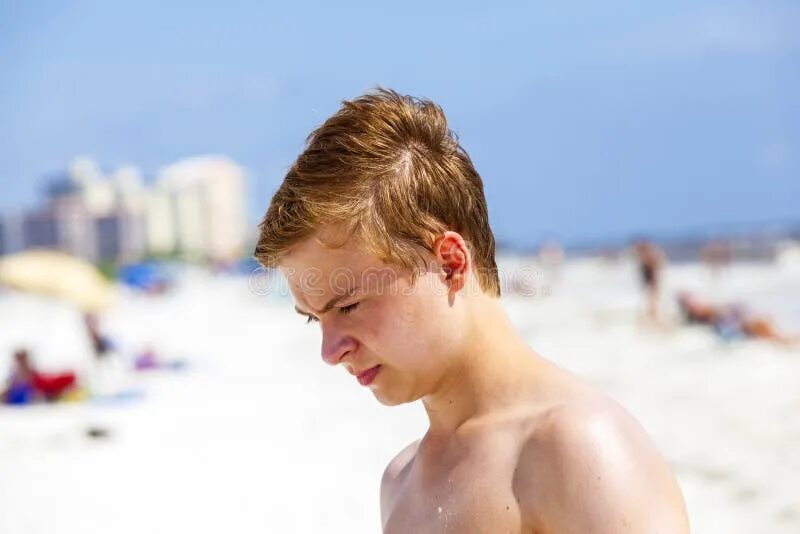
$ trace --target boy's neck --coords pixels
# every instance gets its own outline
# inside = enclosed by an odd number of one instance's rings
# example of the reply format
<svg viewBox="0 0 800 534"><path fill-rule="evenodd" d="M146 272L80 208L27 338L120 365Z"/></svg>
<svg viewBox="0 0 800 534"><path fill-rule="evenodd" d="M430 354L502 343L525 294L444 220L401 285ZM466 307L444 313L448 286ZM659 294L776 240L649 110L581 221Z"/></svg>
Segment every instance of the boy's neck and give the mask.
<svg viewBox="0 0 800 534"><path fill-rule="evenodd" d="M468 347L440 380L435 390L422 398L430 423L428 437L446 437L453 434L466 422L485 416L509 406L529 387L531 376L536 374L541 361L514 330L507 315L497 298L482 296L472 306L470 334L463 346Z"/></svg>

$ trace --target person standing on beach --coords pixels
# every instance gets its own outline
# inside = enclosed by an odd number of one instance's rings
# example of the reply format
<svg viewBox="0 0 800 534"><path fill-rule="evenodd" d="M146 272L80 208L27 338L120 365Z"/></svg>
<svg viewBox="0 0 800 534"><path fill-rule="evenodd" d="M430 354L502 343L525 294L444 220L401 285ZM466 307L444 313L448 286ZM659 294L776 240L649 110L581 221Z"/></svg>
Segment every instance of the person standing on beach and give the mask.
<svg viewBox="0 0 800 534"><path fill-rule="evenodd" d="M645 317L655 323L659 321L660 317L659 313L661 282L661 274L665 260L665 254L653 243L646 241L640 241L635 244L634 249L635 254L638 261L640 278L645 295Z"/></svg>
<svg viewBox="0 0 800 534"><path fill-rule="evenodd" d="M297 312L322 330L321 356L325 363L343 368L387 407L421 400L430 423L424 436L401 451L384 470L380 487L381 524L385 533L504 533L683 534L689 531L683 496L672 472L641 427L624 408L586 383L538 354L515 332L501 304L494 237L490 227L482 180L449 127L442 109L435 103L379 89L349 101L315 130L272 199L260 226L255 256L265 266L279 268L289 282Z"/></svg>

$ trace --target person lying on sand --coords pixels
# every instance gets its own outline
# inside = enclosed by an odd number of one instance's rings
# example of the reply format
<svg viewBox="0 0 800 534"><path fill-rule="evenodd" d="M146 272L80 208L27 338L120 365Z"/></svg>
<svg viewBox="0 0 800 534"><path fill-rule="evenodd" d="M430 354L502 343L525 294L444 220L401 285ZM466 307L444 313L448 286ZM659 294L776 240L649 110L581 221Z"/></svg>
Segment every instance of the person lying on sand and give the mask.
<svg viewBox="0 0 800 534"><path fill-rule="evenodd" d="M776 326L767 317L752 315L743 306L735 304L715 305L701 299L689 292L680 292L677 297L678 306L684 321L688 324L698 324L711 326L718 335L727 340L741 338L763 339L773 341L783 345L792 346L800 344L800 335L792 336L779 332Z"/></svg>
<svg viewBox="0 0 800 534"><path fill-rule="evenodd" d="M18 349L14 355L14 365L7 382L7 386L2 395L2 400L8 404L28 404L38 400L55 401L77 387L76 374L70 371L57 373L42 373L33 366L28 351L24 349Z"/></svg>
<svg viewBox="0 0 800 534"><path fill-rule="evenodd" d="M384 533L501 533L683 534L689 532L684 500L672 472L642 428L624 408L579 378L539 355L516 333L501 303L495 249L481 177L449 128L443 110L434 103L380 89L347 102L314 132L272 199L260 226L255 256L266 267L278 267L288 280L298 313L322 331L321 356L325 363L343 368L387 407L421 400L430 423L424 436L401 451L384 470L379 490Z"/></svg>

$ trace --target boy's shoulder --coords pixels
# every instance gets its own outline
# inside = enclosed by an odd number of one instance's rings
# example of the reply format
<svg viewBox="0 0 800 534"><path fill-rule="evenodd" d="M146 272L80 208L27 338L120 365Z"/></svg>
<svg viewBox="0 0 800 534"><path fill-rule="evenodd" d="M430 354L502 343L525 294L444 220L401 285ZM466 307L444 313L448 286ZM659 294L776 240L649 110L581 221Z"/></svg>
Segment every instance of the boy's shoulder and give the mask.
<svg viewBox="0 0 800 534"><path fill-rule="evenodd" d="M514 484L523 515L530 515L545 524L569 531L628 532L648 531L660 521L659 532L687 532L684 503L679 489L669 468L644 430L628 411L604 394L596 393L571 399L535 416L520 450Z"/></svg>
<svg viewBox="0 0 800 534"><path fill-rule="evenodd" d="M494 481L499 493L510 486L518 504L523 523L562 532L595 532L600 533L643 532L688 533L685 507L682 496L672 473L639 423L621 406L609 397L591 389L576 388L544 408L541 404L522 406L475 426L469 441L480 461L471 463L469 468ZM383 474L381 485L381 509L384 522L393 508L418 454L419 440L407 446L390 461ZM509 480L496 480L495 475L508 473ZM490 459L485 453L487 443L493 452ZM485 469L497 470L492 477Z"/></svg>
<svg viewBox="0 0 800 534"><path fill-rule="evenodd" d="M421 440L417 439L399 452L388 464L384 471L382 479L388 483L395 481L408 466L415 456L418 447Z"/></svg>
<svg viewBox="0 0 800 534"><path fill-rule="evenodd" d="M389 510L396 495L398 486L402 480L402 478L409 468L416 454L419 444L421 440L418 439L401 450L389 463L385 469L382 476L380 492L381 510L382 514Z"/></svg>

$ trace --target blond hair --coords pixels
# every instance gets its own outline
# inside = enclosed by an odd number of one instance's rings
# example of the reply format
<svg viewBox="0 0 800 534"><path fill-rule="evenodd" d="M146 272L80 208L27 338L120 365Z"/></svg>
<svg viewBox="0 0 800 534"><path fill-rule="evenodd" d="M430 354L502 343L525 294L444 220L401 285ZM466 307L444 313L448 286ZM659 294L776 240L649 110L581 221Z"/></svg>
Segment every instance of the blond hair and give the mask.
<svg viewBox="0 0 800 534"><path fill-rule="evenodd" d="M273 198L261 224L255 256L264 266L276 266L285 252L326 224L342 224L361 239L368 249L384 261L412 268L421 266L421 250L431 251L436 238L448 229L460 233L468 243L473 259L474 272L483 291L499 296L500 288L495 257L495 240L490 227L482 180L455 135L448 127L443 110L432 101L401 95L391 90L380 88L350 101L344 101L340 109L309 135L305 148L291 167Z"/></svg>

